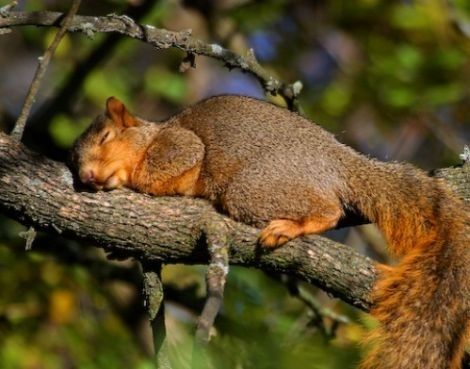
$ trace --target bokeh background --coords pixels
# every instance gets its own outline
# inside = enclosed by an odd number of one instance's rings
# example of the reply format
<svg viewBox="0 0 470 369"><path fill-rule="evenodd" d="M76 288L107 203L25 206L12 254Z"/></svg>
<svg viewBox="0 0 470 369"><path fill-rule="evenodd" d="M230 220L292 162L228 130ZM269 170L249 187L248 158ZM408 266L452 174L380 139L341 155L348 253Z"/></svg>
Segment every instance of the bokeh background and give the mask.
<svg viewBox="0 0 470 369"><path fill-rule="evenodd" d="M304 87L299 99L303 114L336 134L338 139L371 156L386 160L410 161L428 170L459 163L459 156L470 137L470 3L466 0L356 0L263 1L245 0L108 0L98 1L84 0L79 13L88 15L127 14L143 23L174 30L192 29L193 36L244 54L252 47L262 66L285 82L302 81ZM0 365L1 369L152 368L152 346L141 294L141 270L134 262L108 262L102 251L91 246L41 233L28 253L19 234L25 228L5 217L0 217ZM284 104L281 97L266 96L256 80L238 71L229 71L212 59L197 57L196 68L180 74L178 68L184 55L176 50L159 51L143 43L117 36L72 34L64 38L50 66L26 128L24 142L33 149L54 159L66 161L68 148L93 117L103 109L105 99L112 94L122 99L134 113L150 120L161 119L205 97L225 93L245 94ZM329 297L312 286L301 284L303 299L295 295L284 277L265 274L256 270L233 267L229 275L223 311L218 319L210 354L217 368L291 368L353 369L360 355L358 343L372 323L357 310ZM0 130L8 132L19 113L39 57L50 42L56 30L24 26L0 37ZM174 369L189 368L193 328L204 297L204 266L165 266L163 274L166 289L167 325ZM383 240L372 225L332 232L328 235L381 261L387 260ZM20 0L17 10L67 10L68 2L57 0Z"/></svg>

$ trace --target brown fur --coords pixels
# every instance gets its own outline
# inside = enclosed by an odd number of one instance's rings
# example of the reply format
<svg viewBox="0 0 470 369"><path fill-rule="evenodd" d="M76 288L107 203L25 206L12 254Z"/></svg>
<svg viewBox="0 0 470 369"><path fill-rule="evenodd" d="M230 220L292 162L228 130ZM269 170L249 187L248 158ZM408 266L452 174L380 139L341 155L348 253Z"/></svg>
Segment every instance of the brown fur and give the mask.
<svg viewBox="0 0 470 369"><path fill-rule="evenodd" d="M332 135L299 115L251 98L232 96L222 96L205 100L158 124L146 122L129 114L122 103L112 98L108 100L106 114L98 118L74 145L73 157L82 181L98 189L121 185L155 195L177 194L204 197L235 219L264 229L261 233L260 242L269 247L279 246L293 238L334 228L345 210L354 209L376 223L386 238L392 253L403 258L396 267L379 267L381 274L373 293L374 305L372 312L381 324L370 339L373 347L361 369L458 369L463 353L463 346L469 330L470 262L468 209L449 190L444 183L407 164L385 163L369 159L336 141ZM104 143L100 143L106 130L113 131Z"/></svg>

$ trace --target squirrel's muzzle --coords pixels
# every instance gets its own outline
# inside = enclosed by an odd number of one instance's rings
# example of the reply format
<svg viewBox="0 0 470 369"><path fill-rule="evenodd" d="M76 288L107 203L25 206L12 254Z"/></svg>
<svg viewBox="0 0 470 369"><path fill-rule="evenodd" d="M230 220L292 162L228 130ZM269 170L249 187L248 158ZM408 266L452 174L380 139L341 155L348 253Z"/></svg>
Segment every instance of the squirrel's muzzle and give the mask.
<svg viewBox="0 0 470 369"><path fill-rule="evenodd" d="M82 183L88 185L92 185L96 183L96 178L95 174L93 170L80 171L80 179Z"/></svg>

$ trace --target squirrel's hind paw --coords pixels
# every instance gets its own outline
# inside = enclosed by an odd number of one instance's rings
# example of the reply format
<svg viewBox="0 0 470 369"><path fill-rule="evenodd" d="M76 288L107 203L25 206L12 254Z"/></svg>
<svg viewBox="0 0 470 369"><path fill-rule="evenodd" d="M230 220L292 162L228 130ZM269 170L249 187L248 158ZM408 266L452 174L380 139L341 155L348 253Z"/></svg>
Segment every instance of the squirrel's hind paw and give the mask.
<svg viewBox="0 0 470 369"><path fill-rule="evenodd" d="M290 240L299 236L303 233L303 228L300 224L295 221L283 219L274 220L269 223L267 227L262 230L260 236L259 241L260 245L266 248L272 248L279 247L283 245Z"/></svg>
<svg viewBox="0 0 470 369"><path fill-rule="evenodd" d="M259 242L263 247L270 248L280 247L290 240L303 235L310 234L318 234L335 227L341 216L341 211L339 210L334 213L326 215L316 216L312 216L308 218L297 221L293 220L283 219L272 220L261 232Z"/></svg>

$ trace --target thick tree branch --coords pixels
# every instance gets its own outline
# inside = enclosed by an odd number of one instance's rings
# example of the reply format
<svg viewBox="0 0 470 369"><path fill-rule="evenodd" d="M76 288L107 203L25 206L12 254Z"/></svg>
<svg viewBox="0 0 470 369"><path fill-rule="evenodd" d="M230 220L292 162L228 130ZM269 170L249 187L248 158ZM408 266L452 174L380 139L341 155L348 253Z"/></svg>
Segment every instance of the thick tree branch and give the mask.
<svg viewBox="0 0 470 369"><path fill-rule="evenodd" d="M259 80L265 90L273 94L279 94L283 96L290 107L296 107L296 98L301 89L301 83L286 84L275 78L259 64L255 57L253 50L249 50L246 56L239 55L216 44L208 44L198 39L191 37L191 31L176 32L157 28L150 25L142 25L137 23L130 17L112 14L105 16L74 16L68 28L68 32L82 32L89 35L99 32L104 33L118 33L150 44L160 49L177 48L191 55L192 54L208 56L221 61L230 69L237 68L254 76ZM38 12L21 12L11 11L4 16L0 17L0 29L18 26L34 25L39 26L60 26L60 21L63 16L62 13L44 11Z"/></svg>
<svg viewBox="0 0 470 369"><path fill-rule="evenodd" d="M319 286L348 302L363 309L367 309L370 303L368 296L375 274L373 263L368 259L356 253L347 247L321 237L311 237L291 242L289 246L270 252L261 252L257 246L258 230L230 220L218 213L204 200L181 197L167 197L155 198L125 190L98 193L78 192L74 189L71 173L63 164L55 162L33 153L4 134L0 134L0 211L25 224L32 225L38 230L62 234L67 237L92 241L111 253L124 257L133 257L151 263L183 263L188 264L207 263L208 258L202 230L209 220L215 225L222 223L229 229L230 263L255 267L269 271L288 273Z"/></svg>
<svg viewBox="0 0 470 369"><path fill-rule="evenodd" d="M71 172L63 165L33 153L4 134L0 134L0 211L27 225L31 225L38 230L62 234L67 237L94 242L113 254L123 257L134 257L147 263L183 263L188 264L207 263L208 257L203 235L204 227L210 219L213 225L222 224L229 229L230 262L271 272L286 273L316 285L337 297L365 311L370 307L369 293L375 277L374 263L348 247L319 236L312 236L293 241L287 246L274 251L262 252L257 246L258 230L233 221L219 214L204 200L181 197L167 197L155 198L125 190L98 193L78 192L74 189ZM445 169L435 173L448 179L464 199L470 201L470 164L463 167Z"/></svg>

